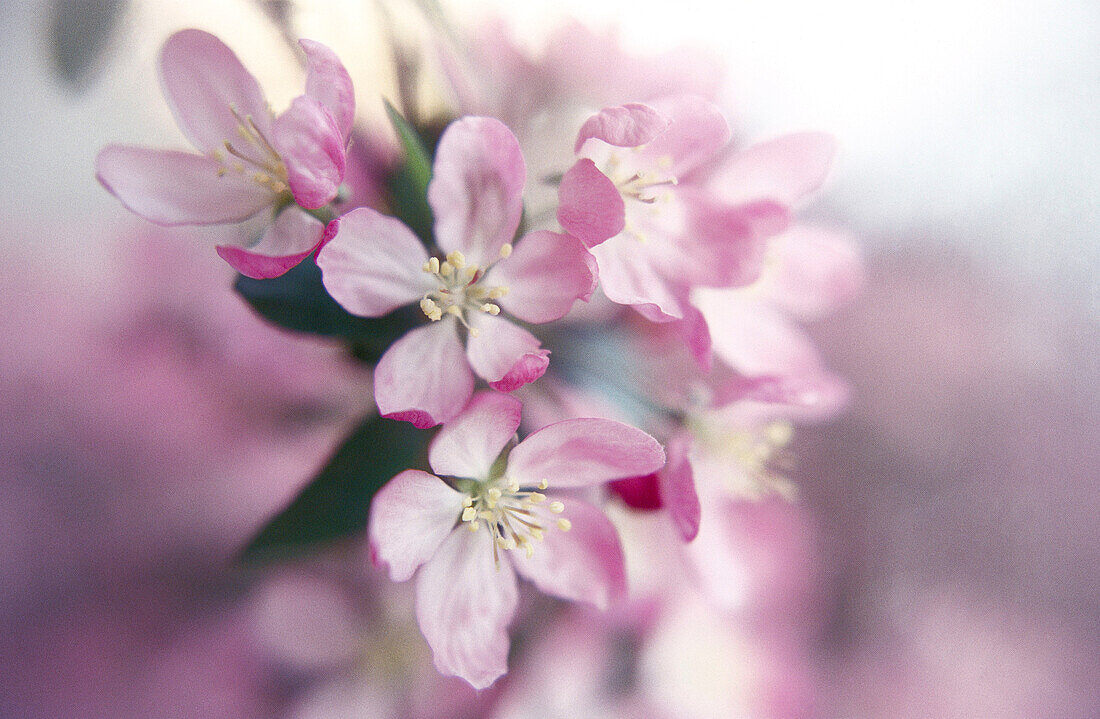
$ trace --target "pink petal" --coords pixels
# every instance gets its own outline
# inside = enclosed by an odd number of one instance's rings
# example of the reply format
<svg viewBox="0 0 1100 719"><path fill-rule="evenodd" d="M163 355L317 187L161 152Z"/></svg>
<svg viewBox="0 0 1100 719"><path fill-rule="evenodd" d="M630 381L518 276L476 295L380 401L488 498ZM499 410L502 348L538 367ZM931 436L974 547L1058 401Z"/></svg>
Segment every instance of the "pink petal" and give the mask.
<svg viewBox="0 0 1100 719"><path fill-rule="evenodd" d="M534 554L529 557L521 551L510 551L512 564L520 575L533 583L543 592L566 600L587 602L602 610L624 594L626 585L624 559L617 532L603 512L584 501L570 497L551 497L562 501L566 508L560 516L569 520L571 528L564 533L552 525L557 516L546 513L545 517L547 528L544 541L536 544Z"/></svg>
<svg viewBox="0 0 1100 719"><path fill-rule="evenodd" d="M651 321L664 322L683 318L683 308L668 283L652 266L648 256L641 251L641 243L626 235L621 235L591 249L592 254L597 258L600 285L608 299L615 303L633 306Z"/></svg>
<svg viewBox="0 0 1100 719"><path fill-rule="evenodd" d="M507 443L513 438L520 424L521 404L517 399L495 392L482 391L475 394L460 414L445 424L433 440L429 450L429 464L438 474L479 480L487 478L492 465Z"/></svg>
<svg viewBox="0 0 1100 719"><path fill-rule="evenodd" d="M468 338L466 351L470 367L493 388L503 392L509 392L542 376L547 369L549 351L541 348L539 340L526 330L502 317L496 317L483 313L477 313L469 318L470 326L477 330L477 336L472 335Z"/></svg>
<svg viewBox="0 0 1100 719"><path fill-rule="evenodd" d="M501 247L513 239L522 211L522 195L526 170L518 141L509 129L497 120L485 117L467 117L452 123L444 132L437 147L432 178L428 190L428 200L434 214L436 242L444 252L461 251L469 264L484 266L497 259Z"/></svg>
<svg viewBox="0 0 1100 719"><path fill-rule="evenodd" d="M609 490L620 497L627 506L637 510L649 511L660 509L662 504L659 492L657 476L654 472L647 475L612 481L608 485Z"/></svg>
<svg viewBox="0 0 1100 719"><path fill-rule="evenodd" d="M370 317L381 316L399 307L415 302L434 287L430 277L422 268L429 255L413 233L400 221L367 208L358 208L333 221L334 235L318 254L317 263L322 270L325 287L333 298L352 314Z"/></svg>
<svg viewBox="0 0 1100 719"><path fill-rule="evenodd" d="M590 248L616 235L623 230L625 223L625 205L622 195L609 178L604 175L589 158L582 158L565 173L559 186L559 206L557 215L560 225Z"/></svg>
<svg viewBox="0 0 1100 719"><path fill-rule="evenodd" d="M681 336L682 341L699 368L705 372L710 370L712 365L712 356L711 352L712 342L709 326L703 314L695 307L686 301L683 301L684 319L674 323Z"/></svg>
<svg viewBox="0 0 1100 719"><path fill-rule="evenodd" d="M261 131L266 134L270 126L271 116L265 97L254 77L246 70L232 51L214 35L195 29L188 29L173 34L165 43L160 56L160 76L165 95L180 128L195 146L206 153L222 149L225 140L240 144L237 121L230 109L231 104L243 119L251 117Z"/></svg>
<svg viewBox="0 0 1100 719"><path fill-rule="evenodd" d="M301 95L294 100L288 109L273 122L272 142L283 158L289 176L288 183L296 202L306 209L315 209L324 206L334 198L344 175L346 157L343 137L332 116L317 100Z"/></svg>
<svg viewBox="0 0 1100 719"><path fill-rule="evenodd" d="M335 225L328 226L297 207L291 206L283 209L265 232L259 243L250 247L224 246L217 247L218 254L236 270L246 276L258 279L265 279L281 276L304 260L329 236L329 231L335 231Z"/></svg>
<svg viewBox="0 0 1100 719"><path fill-rule="evenodd" d="M441 674L459 676L478 689L487 687L506 672L509 641L506 628L515 612L518 596L515 574L507 559L495 565L490 533L484 530L473 532L463 529L453 531L421 570L417 579L415 605L418 624L433 652L435 665Z"/></svg>
<svg viewBox="0 0 1100 719"><path fill-rule="evenodd" d="M863 263L855 243L846 233L806 226L796 226L768 243L768 267L756 288L775 305L803 320L816 319L846 303L858 295L864 281Z"/></svg>
<svg viewBox="0 0 1100 719"><path fill-rule="evenodd" d="M659 166L671 162L667 170L663 171L682 180L697 168L716 159L719 152L730 140L731 134L728 123L718 108L704 98L696 96L678 96L655 102L654 106L669 120L668 130L654 138L644 149L643 155Z"/></svg>
<svg viewBox="0 0 1100 719"><path fill-rule="evenodd" d="M108 145L101 150L96 159L97 179L130 210L150 221L161 225L234 223L243 221L272 205L276 199L273 193L244 176L233 173L218 177L220 165L213 159L192 153L117 145Z"/></svg>
<svg viewBox="0 0 1100 719"><path fill-rule="evenodd" d="M387 349L375 369L375 399L381 415L393 419L407 421L422 429L447 421L454 417L468 401L473 391L473 377L458 338L455 323L452 319L445 319L410 331Z"/></svg>
<svg viewBox="0 0 1100 719"><path fill-rule="evenodd" d="M490 285L503 285L508 287L508 293L497 302L502 309L524 321L534 323L544 323L559 319L567 314L577 299L585 299L591 295L595 281L595 260L579 240L571 236L545 231L536 231L525 236L518 242L512 255L494 268L485 280Z"/></svg>
<svg viewBox="0 0 1100 719"><path fill-rule="evenodd" d="M827 177L836 149L836 142L831 136L821 133L808 132L788 135L752 146L734 156L715 180L714 187L730 202L743 202L760 199L774 199L789 205L794 203L819 188Z"/></svg>
<svg viewBox="0 0 1100 719"><path fill-rule="evenodd" d="M623 106L606 108L587 119L580 129L574 147L574 152L579 153L587 140L593 138L618 147L636 147L648 143L669 127L669 121L656 110L646 105L638 103L629 103Z"/></svg>
<svg viewBox="0 0 1100 719"><path fill-rule="evenodd" d="M462 512L463 495L450 487L438 477L419 470L406 470L392 478L372 497L369 515L369 532L371 559L376 566L388 567L392 580L398 582L408 580L419 566L430 559L455 526Z"/></svg>
<svg viewBox="0 0 1100 719"><path fill-rule="evenodd" d="M674 525L685 541L693 541L699 530L701 509L699 497L696 492L691 463L688 455L692 446L691 436L682 434L674 437L667 443L668 462L658 474L658 484L662 505L667 508Z"/></svg>
<svg viewBox="0 0 1100 719"><path fill-rule="evenodd" d="M508 472L524 485L534 485L545 479L555 488L581 487L655 472L665 464L665 453L659 442L641 430L616 421L593 418L578 418L554 423L535 432L522 441L509 455Z"/></svg>
<svg viewBox="0 0 1100 719"><path fill-rule="evenodd" d="M306 85L306 95L320 102L331 114L342 137L347 140L354 122L355 108L354 92L351 78L341 61L331 49L316 41L300 38L299 43L305 54L308 66Z"/></svg>

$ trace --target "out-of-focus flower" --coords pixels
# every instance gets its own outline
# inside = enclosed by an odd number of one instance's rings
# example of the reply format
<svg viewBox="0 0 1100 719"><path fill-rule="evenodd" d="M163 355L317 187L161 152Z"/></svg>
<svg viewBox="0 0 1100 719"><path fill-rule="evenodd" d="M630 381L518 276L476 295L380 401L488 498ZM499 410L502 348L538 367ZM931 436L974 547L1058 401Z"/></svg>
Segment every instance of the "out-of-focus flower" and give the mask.
<svg viewBox="0 0 1100 719"><path fill-rule="evenodd" d="M442 257L431 257L412 231L401 222L364 207L334 221L335 236L317 256L327 290L352 314L377 317L403 305L417 302L432 324L412 330L389 348L377 366L374 391L381 414L426 428L453 418L473 393L474 372L497 390L511 391L542 376L548 364L548 353L535 336L507 317L540 324L563 317L577 299L587 300L595 287L594 261L582 244L571 236L545 231L530 233L511 246L521 216L524 164L517 139L501 122L490 118L468 117L449 125L439 143L428 198L435 215L435 237ZM465 349L460 338L460 327L469 331Z"/></svg>
<svg viewBox="0 0 1100 719"><path fill-rule="evenodd" d="M487 686L505 672L509 644L506 629L517 604L516 571L547 594L604 607L625 588L621 549L613 526L599 509L574 496L556 499L541 492L552 485L557 489L581 488L657 470L666 461L660 444L643 432L623 424L603 419L575 419L552 424L534 433L502 456L520 424L521 403L506 395L485 392L475 395L466 409L442 429L430 447L429 462L436 473L454 478L452 486L435 476L415 469L400 473L376 494L371 506L369 528L372 558L388 567L395 582L409 579L417 570L417 618L442 673L461 676L477 688Z"/></svg>
<svg viewBox="0 0 1100 719"><path fill-rule="evenodd" d="M218 247L218 252L232 267L252 278L278 277L309 255L324 240L324 213L317 212L335 199L344 176L348 140L354 117L354 98L350 77L334 53L324 45L307 39L299 41L309 63L305 94L295 98L288 109L276 118L257 82L228 47L211 34L194 29L177 32L166 41L159 60L163 90L181 129L200 153L117 145L106 146L96 159L96 174L101 183L131 211L160 225L210 225L243 223L238 242Z"/></svg>

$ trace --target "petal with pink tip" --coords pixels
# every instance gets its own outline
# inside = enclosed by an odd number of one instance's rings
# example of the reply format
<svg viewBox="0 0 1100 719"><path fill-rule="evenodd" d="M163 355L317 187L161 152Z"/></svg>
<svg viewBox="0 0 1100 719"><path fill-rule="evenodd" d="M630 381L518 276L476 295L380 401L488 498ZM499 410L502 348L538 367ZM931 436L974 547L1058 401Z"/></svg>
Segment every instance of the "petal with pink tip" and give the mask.
<svg viewBox="0 0 1100 719"><path fill-rule="evenodd" d="M200 30L188 29L173 34L165 43L160 56L160 77L166 98L182 131L195 146L205 152L222 150L224 141L240 142L237 119L230 108L234 107L242 119L252 118L261 132L266 133L270 126L271 116L265 97L254 77L244 68L235 54L218 37Z"/></svg>
<svg viewBox="0 0 1100 719"><path fill-rule="evenodd" d="M537 514L546 527L544 542L534 544L534 553L529 557L521 550L511 550L509 555L517 572L544 592L567 600L587 602L603 610L624 594L626 585L624 559L618 535L613 525L599 509L579 499L551 495L550 499L562 501L566 509L559 515L543 511ZM568 520L572 527L567 531L560 531L554 524L559 517Z"/></svg>
<svg viewBox="0 0 1100 719"><path fill-rule="evenodd" d="M526 322L544 323L559 319L567 314L577 299L585 299L591 295L595 281L595 260L579 240L571 236L547 231L536 231L525 236L518 242L512 255L498 264L485 280L489 286L500 285L508 287L507 294L495 302L504 310Z"/></svg>
<svg viewBox="0 0 1100 719"><path fill-rule="evenodd" d="M690 436L681 434L673 437L666 445L668 461L664 468L658 473L658 484L662 505L667 508L674 525L685 541L693 541L699 530L701 509L699 497L696 493L692 467L689 456L692 444Z"/></svg>
<svg viewBox="0 0 1100 719"><path fill-rule="evenodd" d="M347 140L354 122L355 102L352 81L348 72L336 54L328 47L316 41L300 38L299 44L305 53L308 67L305 91L307 95L321 103L331 114L342 137Z"/></svg>
<svg viewBox="0 0 1100 719"><path fill-rule="evenodd" d="M715 160L719 152L730 140L731 132L728 123L718 108L704 98L696 96L677 96L653 104L669 121L668 130L656 137L644 148L643 155L654 163L664 173L672 175L682 181L694 170Z"/></svg>
<svg viewBox="0 0 1100 719"><path fill-rule="evenodd" d="M622 195L609 178L604 175L589 158L582 158L565 173L559 186L559 206L557 215L560 225L590 248L616 235L623 230L625 223L625 205Z"/></svg>
<svg viewBox="0 0 1100 719"><path fill-rule="evenodd" d="M574 149L574 153L579 153L587 140L596 139L617 147L636 147L650 142L669 128L669 120L652 107L639 103L629 103L621 106L606 108L587 119L579 130Z"/></svg>
<svg viewBox="0 0 1100 719"><path fill-rule="evenodd" d="M608 299L615 303L633 306L650 321L665 322L683 318L683 309L666 280L657 273L651 264L648 256L639 250L640 244L628 235L621 235L591 249L592 254L597 258L600 285Z"/></svg>
<svg viewBox="0 0 1100 719"><path fill-rule="evenodd" d="M323 243L333 226L327 227L324 223L298 208L292 206L284 209L267 229L259 243L247 248L235 246L217 246L217 253L236 270L245 276L257 279L266 279L281 276L301 262Z"/></svg>
<svg viewBox="0 0 1100 719"><path fill-rule="evenodd" d="M665 454L660 442L641 430L616 421L594 418L567 419L550 425L532 433L509 454L508 473L524 485L535 485L545 479L555 488L582 487L619 479L653 473L665 465Z"/></svg>
<svg viewBox="0 0 1100 719"><path fill-rule="evenodd" d="M445 319L410 331L388 349L377 365L374 378L375 398L380 414L391 419L407 421L422 429L447 421L454 417L468 401L473 391L473 378L452 318Z"/></svg>
<svg viewBox="0 0 1100 719"><path fill-rule="evenodd" d="M126 208L152 222L162 225L235 223L243 221L272 205L275 199L275 194L242 175L229 173L219 177L220 165L215 160L193 153L108 144L96 157L96 177Z"/></svg>
<svg viewBox="0 0 1100 719"><path fill-rule="evenodd" d="M737 154L723 169L715 181L715 189L730 202L743 202L760 199L774 199L789 205L796 202L820 187L827 177L836 149L836 142L831 136L822 133L806 132L783 136L773 140L754 145Z"/></svg>
<svg viewBox="0 0 1100 719"><path fill-rule="evenodd" d="M306 209L315 209L323 206L334 198L343 179L345 167L344 139L330 113L317 100L301 95L293 101L290 107L274 121L272 129L272 142L282 157L288 173L288 183L296 202Z"/></svg>
<svg viewBox="0 0 1100 719"><path fill-rule="evenodd" d="M429 450L429 463L437 474L481 480L487 478L492 465L505 446L515 434L520 424L521 404L517 399L500 393L483 391L475 394L460 414L445 424L433 440Z"/></svg>
<svg viewBox="0 0 1100 719"><path fill-rule="evenodd" d="M334 235L318 254L317 262L322 271L324 284L331 296L351 313L369 317L381 316L399 307L415 302L434 287L430 277L422 268L428 257L427 251L413 233L400 221L367 208L358 208L333 221Z"/></svg>
<svg viewBox="0 0 1100 719"><path fill-rule="evenodd" d="M371 500L368 527L371 558L375 565L388 568L392 580L399 582L409 579L418 567L429 560L454 528L462 512L463 495L450 487L438 477L419 470L407 470L395 476L380 489Z"/></svg>
<svg viewBox="0 0 1100 719"><path fill-rule="evenodd" d="M515 612L519 596L514 571L507 560L495 565L491 534L484 530L473 532L461 529L451 533L428 562L422 566L416 584L415 608L418 624L433 652L435 666L442 674L459 676L478 689L487 687L506 672L509 643L507 628Z"/></svg>
<svg viewBox="0 0 1100 719"><path fill-rule="evenodd" d="M469 264L485 266L498 258L500 248L513 239L522 211L522 195L526 171L518 140L503 123L488 117L466 117L449 125L439 141L433 168L433 177L428 188L428 200L435 216L435 234L438 245L444 252L461 251Z"/></svg>
<svg viewBox="0 0 1100 719"><path fill-rule="evenodd" d="M470 325L477 333L476 337L472 332L467 342L467 356L470 367L494 389L504 392L510 392L541 377L547 369L549 351L541 348L539 340L526 330L501 317L495 317L485 313L477 313L469 318Z"/></svg>

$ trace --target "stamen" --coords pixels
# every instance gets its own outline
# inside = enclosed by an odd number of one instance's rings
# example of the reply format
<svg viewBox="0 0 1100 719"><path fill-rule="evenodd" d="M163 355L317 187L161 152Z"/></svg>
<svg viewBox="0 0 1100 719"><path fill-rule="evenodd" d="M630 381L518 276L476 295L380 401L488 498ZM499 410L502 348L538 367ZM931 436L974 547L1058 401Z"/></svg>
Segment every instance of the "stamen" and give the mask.
<svg viewBox="0 0 1100 719"><path fill-rule="evenodd" d="M560 531L566 532L570 530L572 525L569 519L563 518L559 518L556 524Z"/></svg>
<svg viewBox="0 0 1100 719"><path fill-rule="evenodd" d="M499 254L501 259L509 258L513 251L513 246L509 243L505 243L500 249Z"/></svg>
<svg viewBox="0 0 1100 719"><path fill-rule="evenodd" d="M553 501L549 506L549 511L555 514L559 514L564 511L565 507L564 503L557 501Z"/></svg>
<svg viewBox="0 0 1100 719"><path fill-rule="evenodd" d="M454 268L461 269L465 267L466 263L464 255L459 251L455 250L447 254L446 259Z"/></svg>
<svg viewBox="0 0 1100 719"><path fill-rule="evenodd" d="M485 304L481 305L480 310L489 314L495 316L499 315L500 311L500 307L494 304L490 303Z"/></svg>

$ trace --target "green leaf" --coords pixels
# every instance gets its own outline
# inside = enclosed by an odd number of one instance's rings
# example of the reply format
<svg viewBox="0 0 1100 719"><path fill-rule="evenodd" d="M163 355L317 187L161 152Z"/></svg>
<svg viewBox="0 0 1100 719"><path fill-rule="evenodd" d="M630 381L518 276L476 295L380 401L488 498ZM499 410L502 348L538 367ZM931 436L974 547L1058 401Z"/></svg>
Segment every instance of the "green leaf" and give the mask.
<svg viewBox="0 0 1100 719"><path fill-rule="evenodd" d="M426 243L430 243L432 235L432 213L427 201L427 187L431 177L431 158L422 138L415 128L389 102L385 101L386 112L397 134L405 155L405 161L388 181L392 196L395 215L403 221Z"/></svg>
<svg viewBox="0 0 1100 719"><path fill-rule="evenodd" d="M373 417L365 421L348 436L316 477L246 545L241 554L241 561L251 562L290 557L314 548L318 545L362 532L366 525L370 502L375 493L392 477L406 469L426 466L426 445L432 433L416 429L409 423Z"/></svg>
<svg viewBox="0 0 1100 719"><path fill-rule="evenodd" d="M329 295L322 282L322 274L311 257L279 278L260 280L239 276L233 287L256 312L269 321L281 327L295 331L340 338L348 341L356 357L366 362L376 362L384 351L405 332L423 322L423 316L415 305L402 308L380 318L364 318L349 313Z"/></svg>

